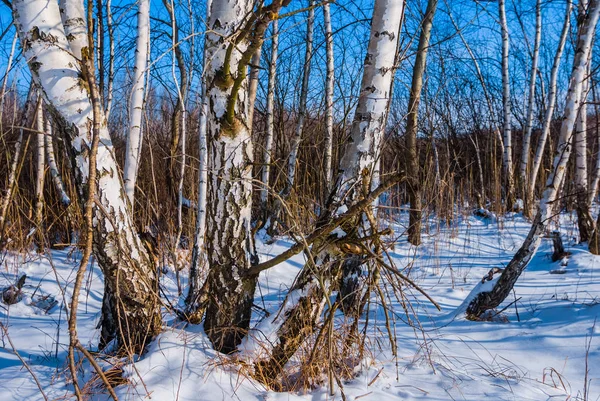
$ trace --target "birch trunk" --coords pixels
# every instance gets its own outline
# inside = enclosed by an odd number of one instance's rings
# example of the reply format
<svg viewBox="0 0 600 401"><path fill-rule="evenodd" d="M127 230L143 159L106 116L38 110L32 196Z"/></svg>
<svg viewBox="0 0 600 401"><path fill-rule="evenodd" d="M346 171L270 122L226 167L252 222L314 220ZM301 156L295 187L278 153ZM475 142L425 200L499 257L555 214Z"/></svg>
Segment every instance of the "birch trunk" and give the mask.
<svg viewBox="0 0 600 401"><path fill-rule="evenodd" d="M149 39L149 31L150 27L149 22L150 4L150 0L140 0L138 8L137 19L137 29L133 85L129 106L129 127L127 136L124 171L123 176L127 198L131 204L133 210L135 205L134 200L134 196L137 176L139 165L139 157L142 144L142 124L144 101L144 89L145 77L147 66Z"/></svg>
<svg viewBox="0 0 600 401"><path fill-rule="evenodd" d="M250 67L248 95L248 125L251 131L253 128L253 120L255 103L258 85L259 74L260 70L260 64L262 52L262 46L257 49L253 55L250 63Z"/></svg>
<svg viewBox="0 0 600 401"><path fill-rule="evenodd" d="M60 125L74 171L74 177L83 205L87 185L97 185L97 196L94 214L94 252L105 277L105 305L111 306L104 317L101 343L105 344L116 336L118 346L136 353L141 352L147 342L161 330L160 304L157 293L158 283L155 268L137 236L113 151L113 147L99 103L99 97L94 75L91 52L87 46L81 48L83 59L81 63L65 48L70 49L60 17L58 3L44 0L16 0L12 2L15 25L34 80L40 87L56 123ZM96 183L89 183L89 151L92 141L94 124L101 144L98 149L96 167L98 171Z"/></svg>
<svg viewBox="0 0 600 401"><path fill-rule="evenodd" d="M593 202L596 197L600 180L600 127L596 123L595 131L597 147L596 151L595 160L595 165L593 174L593 178L591 183L587 203L588 201L588 207L591 207ZM592 80L591 85L595 113L598 114L598 106L596 93L594 88L595 84Z"/></svg>
<svg viewBox="0 0 600 401"><path fill-rule="evenodd" d="M262 173L261 179L262 185L260 195L261 208L266 218L266 213L268 205L269 181L270 173L271 155L273 143L274 129L274 96L276 81L276 76L278 49L278 21L274 20L272 24L272 45L267 94L267 121L265 145L264 145Z"/></svg>
<svg viewBox="0 0 600 401"><path fill-rule="evenodd" d="M106 0L107 25L107 29L109 42L109 62L108 81L106 97L105 115L108 122L112 108L113 95L114 75L114 62L115 58L114 45L114 34L112 16L111 4L111 0Z"/></svg>
<svg viewBox="0 0 600 401"><path fill-rule="evenodd" d="M248 116L247 68L252 56L262 44L265 31L282 6L279 0L252 12L253 3L247 0L215 0L210 3L207 26L209 30L205 38L206 82L206 93L209 105L207 133L209 157L208 180L208 204L206 242L209 270L206 286L211 295L206 310L204 328L215 349L227 353L234 350L248 330L257 276L246 274L250 267L257 262L251 234L252 178L253 153ZM228 40L233 33L238 33L234 40Z"/></svg>
<svg viewBox="0 0 600 401"><path fill-rule="evenodd" d="M38 238L43 238L41 223L43 219L44 195L43 197L45 170L45 159L44 130L45 126L44 122L43 105L43 101L38 101L36 112L36 159L36 172L35 195L35 202L34 223L38 232ZM39 241L39 245L42 245L43 241Z"/></svg>
<svg viewBox="0 0 600 401"><path fill-rule="evenodd" d="M534 197L537 178L543 157L546 143L548 139L552 120L556 103L558 74L562 56L565 47L567 36L569 32L572 1L568 0L565 13L565 18L557 50L554 58L549 85L548 102L544 118L542 130L534 157L532 161L525 200L525 214L530 217L533 216L535 201Z"/></svg>
<svg viewBox="0 0 600 401"><path fill-rule="evenodd" d="M63 205L68 206L70 205L71 201L67 194L57 166L52 139L53 133L52 123L49 117L45 120L45 133L44 137L47 162L54 185Z"/></svg>
<svg viewBox="0 0 600 401"><path fill-rule="evenodd" d="M278 231L278 224L282 207L281 203L287 201L292 191L295 180L297 160L299 148L302 138L303 129L306 116L306 106L311 67L313 48L314 16L314 0L309 0L309 7L307 23L306 46L303 71L303 75L298 110L298 118L295 133L292 142L287 165L287 175L284 187L280 192L278 199L274 202L270 228L270 235L276 235Z"/></svg>
<svg viewBox="0 0 600 401"><path fill-rule="evenodd" d="M18 137L14 145L14 151L10 166L6 188L6 192L3 196L0 205L0 248L4 245L5 239L6 219L9 205L12 198L16 180L18 164L21 154L23 142L23 128L20 128ZM27 119L32 101L35 92L33 83L31 83L29 89L26 103L24 107L24 111L21 117L20 125L23 127L27 125Z"/></svg>
<svg viewBox="0 0 600 401"><path fill-rule="evenodd" d="M582 85L581 102L575 128L574 141L575 165L575 175L574 179L576 198L576 210L578 219L578 223L580 242L588 242L594 228L594 222L591 215L588 200L588 180L587 157L587 98L589 87L589 81L591 57L592 50L588 59L586 71L586 77Z"/></svg>
<svg viewBox="0 0 600 401"><path fill-rule="evenodd" d="M505 178L505 189L506 211L512 211L514 202L514 178L512 160L512 144L511 121L512 120L510 90L509 63L509 32L506 18L505 3L506 0L499 0L499 13L502 36L502 75L503 97L503 135L504 139L503 166Z"/></svg>
<svg viewBox="0 0 600 401"><path fill-rule="evenodd" d="M15 33L11 47L11 51L8 58L6 68L6 73L3 80L2 85L0 92L0 132L4 132L3 129L3 115L6 95L6 91L10 70L11 72L12 65L14 58L15 50L18 37L17 33Z"/></svg>
<svg viewBox="0 0 600 401"><path fill-rule="evenodd" d="M418 113L423 83L423 76L425 72L427 56L433 20L437 6L437 0L429 0L427 4L425 15L422 21L418 47L413 73L408 108L407 124L406 129L406 154L407 166L406 170L407 176L407 188L410 205L408 236L408 242L416 246L421 244L421 227L422 211L421 211L420 166L417 145L418 117Z"/></svg>
<svg viewBox="0 0 600 401"><path fill-rule="evenodd" d="M207 158L208 154L207 149L207 128L208 98L206 95L206 85L202 77L201 103L199 119L199 174L196 228L189 277L189 286L188 293L186 297L186 314L192 323L200 323L206 305L207 293L202 288L205 281L201 274L202 260L205 249L206 217L207 211L207 172L208 162Z"/></svg>
<svg viewBox="0 0 600 401"><path fill-rule="evenodd" d="M596 27L600 13L600 0L590 0L588 11L578 30L577 44L567 93L565 110L553 164L553 170L548 178L545 191L531 229L523 244L500 276L494 283L491 290L477 293L468 306L466 313L469 318L478 318L486 311L499 306L510 293L519 277L535 254L547 225L553 214L552 208L557 198L561 183L565 176L567 164L571 153L571 142L581 100L582 87L586 72L586 65Z"/></svg>
<svg viewBox="0 0 600 401"><path fill-rule="evenodd" d="M335 186L332 190L329 207L323 209L319 225L326 224L343 205L352 205L378 184L378 176L372 174L377 168L385 124L385 117L395 69L394 65L404 0L376 0L371 27L371 31L359 99L352 126L351 137L341 162ZM312 255L289 292L279 311L266 318L248 335L243 347L247 350L254 349L252 342L275 338L275 342L265 341L261 346L264 353L255 366L259 377L266 378L274 384L285 365L305 339L309 337L322 313L329 291L328 286L340 277L340 261L334 258L338 252L324 240L313 244ZM362 213L344 227L350 236L358 235L357 227L363 218Z"/></svg>
<svg viewBox="0 0 600 401"><path fill-rule="evenodd" d="M330 5L328 2L323 5L323 12L326 46L326 57L327 61L325 98L326 108L325 114L326 124L325 147L325 159L324 163L325 179L325 187L328 192L331 188L332 168L333 134L333 107L334 85L334 59L333 36L330 12Z"/></svg>
<svg viewBox="0 0 600 401"><path fill-rule="evenodd" d="M535 93L537 78L539 54L541 39L542 22L541 7L541 0L536 0L536 29L530 76L530 80L525 128L523 139L523 144L520 168L520 175L522 182L521 189L522 187L522 197L526 196L527 189L528 166L530 154L532 128L533 124L534 109Z"/></svg>

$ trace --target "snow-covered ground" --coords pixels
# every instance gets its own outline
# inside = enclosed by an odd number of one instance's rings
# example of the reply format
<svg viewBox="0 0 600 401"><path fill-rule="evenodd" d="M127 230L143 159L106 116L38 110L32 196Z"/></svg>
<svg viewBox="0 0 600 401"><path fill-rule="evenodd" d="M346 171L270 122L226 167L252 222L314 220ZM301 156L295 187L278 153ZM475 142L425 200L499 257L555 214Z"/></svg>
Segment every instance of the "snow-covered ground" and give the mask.
<svg viewBox="0 0 600 401"><path fill-rule="evenodd" d="M392 356L381 308L373 301L369 357L362 363L355 379L344 383L343 391L347 400L584 400L584 384L588 370L587 401L600 399L600 321L595 323L600 314L600 260L574 241L577 235L574 219L568 215L562 215L560 227L567 250L573 254L565 261L551 262L552 245L550 240L544 240L537 254L517 284L513 298L507 300L505 310L491 322L467 322L460 312L462 304L478 281L494 266L501 267L508 262L528 232L529 224L518 214L497 220L466 216L452 225L440 226L432 219L422 245L416 249L406 243L403 224L391 224L399 239L390 255L398 268L404 269L442 308L441 313L420 294L406 286L420 327L414 328L406 324L406 316L400 305L392 299L398 357ZM69 399L71 390L66 381L66 352L68 341L64 301L69 299L80 255L75 251L53 251L45 255L6 255L1 264L0 288L13 283L20 274L27 273L26 298L10 307L0 303L0 321L9 333L0 335L0 400L35 400L44 399L34 380L33 372L48 399ZM341 400L339 388L332 397L326 385L305 393L277 393L267 390L251 379L244 368L212 350L201 326L185 325L166 314L166 327L141 360L123 368L133 384L117 387L120 400ZM77 319L81 341L93 349L98 339L97 325L102 298L102 280L98 265L90 265ZM289 261L262 274L256 304L275 311L303 263L303 255L298 255ZM291 240L283 239L269 245L259 241L258 248L263 261L292 246ZM47 314L31 304L45 295L52 295L59 302ZM174 294L177 289L171 274L162 279L167 292ZM28 371L13 351L13 346L32 372ZM91 392L98 391L97 383L86 387ZM91 399L106 400L107 395L94 395ZM81 371L91 371L86 363ZM556 269L565 274L551 274Z"/></svg>

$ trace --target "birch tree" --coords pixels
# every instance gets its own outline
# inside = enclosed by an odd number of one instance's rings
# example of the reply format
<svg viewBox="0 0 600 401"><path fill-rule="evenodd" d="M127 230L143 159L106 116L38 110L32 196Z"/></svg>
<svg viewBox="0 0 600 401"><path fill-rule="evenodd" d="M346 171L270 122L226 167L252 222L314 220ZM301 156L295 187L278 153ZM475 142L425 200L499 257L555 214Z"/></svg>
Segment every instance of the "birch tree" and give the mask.
<svg viewBox="0 0 600 401"><path fill-rule="evenodd" d="M512 121L509 67L509 34L506 16L505 4L506 0L499 0L499 14L502 37L502 59L501 63L502 69L502 81L503 93L502 97L503 105L503 142L504 146L503 159L503 165L505 180L505 189L506 211L512 211L514 200L514 177L513 173L511 119Z"/></svg>
<svg viewBox="0 0 600 401"><path fill-rule="evenodd" d="M53 143L52 141L53 131L51 119L47 116L45 123L45 132L44 139L45 143L46 157L51 176L56 190L60 197L61 202L65 207L71 204L71 200L66 191L60 174L56 160Z"/></svg>
<svg viewBox="0 0 600 401"><path fill-rule="evenodd" d="M45 162L45 155L44 130L45 126L44 122L43 103L42 101L38 101L36 112L36 138L35 155L36 164L35 203L34 222L39 235L38 238L42 238L42 228L41 226L43 218L44 194ZM40 240L40 246L42 243Z"/></svg>
<svg viewBox="0 0 600 401"><path fill-rule="evenodd" d="M325 115L326 124L325 147L325 157L324 166L326 182L326 187L329 192L331 185L332 168L333 134L333 106L334 84L334 57L333 36L330 11L330 5L328 2L323 5L323 14L326 45L326 58L327 62L326 77L326 81L325 102L326 106Z"/></svg>
<svg viewBox="0 0 600 401"><path fill-rule="evenodd" d="M520 176L522 180L523 196L525 198L527 189L528 167L530 155L531 142L531 138L533 123L534 112L535 92L537 79L539 55L541 39L542 23L541 0L536 0L536 28L530 75L526 120L523 141L520 169Z"/></svg>
<svg viewBox="0 0 600 401"><path fill-rule="evenodd" d="M547 104L543 122L542 131L537 146L530 170L527 182L527 190L525 198L525 214L529 217L533 217L535 208L535 201L534 196L538 173L542 162L545 148L549 135L557 98L558 91L557 86L558 74L562 57L563 54L570 25L570 17L572 6L572 0L567 0L565 15L564 21L558 45L553 62L550 78Z"/></svg>
<svg viewBox="0 0 600 401"><path fill-rule="evenodd" d="M74 172L74 178L83 205L87 185L97 185L97 197L95 201L93 251L105 277L105 294L102 325L102 346L116 337L118 345L138 354L147 342L161 330L160 304L157 293L158 285L156 270L137 236L113 151L113 147L100 105L90 49L94 47L91 38L81 50L82 60L77 60L70 45L74 42L72 37L67 38L57 3L44 0L16 0L12 2L14 20L33 79L38 84L51 111L55 122L60 125ZM100 144L96 158L97 180L94 184L89 182L89 151L94 134L99 138ZM77 17L85 20L84 14Z"/></svg>
<svg viewBox="0 0 600 401"><path fill-rule="evenodd" d="M272 24L272 44L270 62L267 93L267 118L266 135L263 156L263 162L261 179L262 185L260 196L261 208L266 217L268 202L269 184L271 157L273 143L274 129L274 100L276 80L277 61L278 51L278 21L274 20Z"/></svg>
<svg viewBox="0 0 600 401"><path fill-rule="evenodd" d="M129 130L128 128L123 176L126 194L133 209L134 207L134 196L142 142L142 123L144 100L145 80L147 65L149 43L150 25L150 0L140 0L138 5L136 42L135 53L135 60L133 72L133 86L129 106Z"/></svg>
<svg viewBox="0 0 600 401"><path fill-rule="evenodd" d="M427 6L423 20L422 20L417 53L414 66L408 108L406 134L407 188L410 204L408 236L408 241L415 246L421 244L421 225L422 213L421 209L420 168L419 157L417 147L418 113L423 83L423 76L425 72L427 56L433 20L437 6L437 0L429 0Z"/></svg>
<svg viewBox="0 0 600 401"><path fill-rule="evenodd" d="M248 330L257 276L246 274L251 266L257 262L251 232L252 185L251 180L253 154L248 117L247 69L253 54L262 44L265 31L282 6L288 4L279 0L254 10L252 2L245 0L215 0L210 3L207 21L208 32L205 41L205 59L207 63L205 72L207 100L210 106L207 118L207 132L209 159L208 178L208 203L206 242L209 270L207 281L207 290L211 295L207 301L204 328L215 349L227 353L233 351ZM203 305L199 305L194 315L202 315Z"/></svg>
<svg viewBox="0 0 600 401"><path fill-rule="evenodd" d="M538 248L546 227L552 216L553 205L557 198L561 184L565 176L567 163L571 154L573 132L582 98L582 89L586 74L586 66L593 38L600 13L600 0L590 0L587 10L578 29L576 50L566 98L566 104L553 164L553 170L547 180L545 190L531 229L526 239L506 268L502 272L499 277L493 279L492 289L488 291L483 291L475 295L469 304L466 313L469 318L478 318L486 311L499 306L510 293L517 280L535 254Z"/></svg>
<svg viewBox="0 0 600 401"><path fill-rule="evenodd" d="M298 110L298 114L294 136L292 140L290 152L287 162L287 175L284 187L279 193L279 197L275 200L271 216L270 229L271 236L277 234L278 230L277 225L279 220L282 207L281 203L286 201L291 194L295 181L298 153L302 137L306 115L306 108L313 50L314 18L314 0L309 0L309 7L307 22L306 41L306 45L303 69L303 73Z"/></svg>
<svg viewBox="0 0 600 401"><path fill-rule="evenodd" d="M380 154L386 115L394 72L396 53L404 2L400 0L376 0L372 18L370 35L358 103L352 125L351 138L346 147L328 204L321 214L317 227L323 230L325 237L321 236L312 245L311 256L291 288L279 311L266 318L248 334L248 340L242 345L245 350L253 349L252 342L269 339L258 362L255 366L260 376L275 380L285 365L314 328L328 299L328 286L340 276L340 261L335 257L345 253L327 238L327 230L333 230L333 222L348 218L343 226L348 238L358 238L360 234L358 227L363 219L363 213L352 214L351 210L369 210L376 196L369 192L379 185L379 177L375 173ZM257 265L254 272L261 268Z"/></svg>

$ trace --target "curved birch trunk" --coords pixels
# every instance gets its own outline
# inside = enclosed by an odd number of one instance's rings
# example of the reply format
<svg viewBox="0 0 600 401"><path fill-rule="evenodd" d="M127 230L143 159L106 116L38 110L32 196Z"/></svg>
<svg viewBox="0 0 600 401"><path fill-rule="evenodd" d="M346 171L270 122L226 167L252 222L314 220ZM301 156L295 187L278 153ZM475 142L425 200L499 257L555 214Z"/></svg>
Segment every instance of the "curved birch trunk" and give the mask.
<svg viewBox="0 0 600 401"><path fill-rule="evenodd" d="M139 157L142 144L142 124L144 101L144 88L147 65L150 28L149 20L150 6L150 0L140 0L139 3L137 17L137 30L134 71L133 84L129 106L129 126L127 137L123 177L125 186L125 191L133 211L135 207L134 196L137 176L139 165Z"/></svg>
<svg viewBox="0 0 600 401"><path fill-rule="evenodd" d="M503 134L504 140L503 165L505 180L505 189L506 211L512 211L514 202L514 180L512 154L512 143L511 122L512 118L510 92L509 61L509 32L506 17L505 4L506 0L499 0L499 14L502 37L502 75L503 97Z"/></svg>
<svg viewBox="0 0 600 401"><path fill-rule="evenodd" d="M530 76L530 80L525 128L523 139L523 144L520 168L520 175L522 182L521 188L522 196L525 197L527 190L527 175L530 152L534 110L535 93L537 77L539 54L541 39L542 22L541 7L541 0L536 0L536 29Z"/></svg>
<svg viewBox="0 0 600 401"><path fill-rule="evenodd" d="M125 347L132 352L139 353L147 342L161 330L160 303L158 297L158 283L155 269L137 236L113 151L113 147L99 103L99 99L90 60L91 55L87 47L81 48L84 59L82 64L68 51L69 45L60 17L58 4L48 0L16 0L12 3L15 24L34 80L40 87L55 121L61 128L74 171L74 178L83 204L85 200L85 189L89 182L89 151L92 140L92 126L94 121L102 121L98 132L100 143L97 155L97 196L94 214L94 235L93 250L105 277L105 305L111 306L102 323L102 345L116 336L118 347ZM82 75L88 82L81 80Z"/></svg>
<svg viewBox="0 0 600 401"><path fill-rule="evenodd" d="M266 216L268 201L270 170L272 148L274 132L274 96L276 80L276 76L278 49L278 21L274 20L272 24L272 45L267 94L267 121L265 145L263 155L263 162L261 179L262 185L260 192L261 209Z"/></svg>
<svg viewBox="0 0 600 401"><path fill-rule="evenodd" d="M429 0L427 4L425 15L422 21L418 47L413 73L408 107L408 111L406 131L406 154L407 166L406 170L407 176L407 189L410 205L408 235L408 242L416 246L421 244L421 236L422 202L421 198L420 167L417 145L418 117L418 112L423 82L423 77L425 70L433 20L437 6L437 0Z"/></svg>
<svg viewBox="0 0 600 401"><path fill-rule="evenodd" d="M548 178L545 191L531 229L523 244L498 279L494 280L491 290L478 293L474 295L466 310L467 318L476 319L486 311L499 306L510 293L519 276L525 269L536 252L547 225L553 214L553 207L566 172L567 163L571 153L571 142L581 100L582 88L586 73L586 65L596 27L600 13L600 0L590 0L588 10L583 21L578 30L577 45L566 100L566 105L553 165L553 170Z"/></svg>
<svg viewBox="0 0 600 401"><path fill-rule="evenodd" d="M560 39L554 59L550 79L548 97L548 103L545 114L543 123L542 132L540 136L534 158L533 157L527 188L527 194L525 197L525 214L530 217L533 216L535 201L534 196L536 183L539 170L543 157L546 143L548 139L552 120L556 103L557 93L557 84L559 67L569 31L572 0L567 0L564 23L562 29Z"/></svg>
<svg viewBox="0 0 600 401"><path fill-rule="evenodd" d="M372 174L377 168L381 147L387 108L395 68L394 64L404 4L404 0L376 0L371 25L371 31L357 108L355 113L350 140L340 164L338 176L330 197L330 204L322 213L319 224L327 224L341 205L350 205L356 202L374 187L378 186L378 176ZM329 244L327 238L313 243L312 250L314 257L307 262L279 310L263 320L249 334L242 348L248 351L254 351L260 348L259 360L255 365L258 377L265 378L275 383L284 366L303 342L312 332L323 311L330 284L340 277L340 261L334 260L339 251ZM361 212L345 229L358 226L357 222L363 218ZM356 231L348 235L359 235Z"/></svg>

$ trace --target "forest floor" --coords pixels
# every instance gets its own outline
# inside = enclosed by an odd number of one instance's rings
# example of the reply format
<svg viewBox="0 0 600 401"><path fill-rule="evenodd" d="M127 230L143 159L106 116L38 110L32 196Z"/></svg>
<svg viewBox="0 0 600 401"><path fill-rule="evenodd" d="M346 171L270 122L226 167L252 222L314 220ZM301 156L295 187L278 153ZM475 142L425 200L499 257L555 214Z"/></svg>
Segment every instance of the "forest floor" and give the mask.
<svg viewBox="0 0 600 401"><path fill-rule="evenodd" d="M509 261L527 234L530 224L517 213L498 219L466 215L451 224L440 225L432 216L425 228L423 244L417 248L407 245L404 233L405 214L390 224L399 238L390 255L397 267L406 271L442 308L441 313L421 294L405 289L420 327L406 325L406 315L397 300L390 298L392 327L397 343L397 356L393 355L385 324L383 310L374 296L369 318L368 355L357 368L355 378L344 382L343 391L347 400L577 400L594 401L600 399L600 320L600 265L600 258L589 253L586 246L576 244L576 219L564 213L557 224L570 257L561 261L551 262L552 242L544 239L535 257L516 285L514 295L501 308L509 306L490 322L465 321L462 311L472 289L493 266L501 267ZM0 337L0 400L43 400L36 378L48 399L68 399L73 389L65 382L68 336L64 305L69 299L80 255L76 250L51 251L41 256L34 253L5 255L2 260L0 288L15 282L19 274L27 274L23 300L9 307L0 303L0 321L6 330ZM121 400L313 400L342 400L340 389L330 396L326 381L312 390L281 393L269 391L252 379L240 365L212 350L201 326L184 325L167 312L164 320L167 326L138 363L122 366L131 384L119 386L116 391ZM79 335L83 344L93 349L98 340L97 326L102 299L102 275L97 265L92 264L88 270L78 312ZM303 263L303 255L298 256L261 274L256 303L271 312L276 310ZM283 238L269 245L259 239L257 246L263 261L290 247L293 241ZM173 273L168 273L161 279L166 293L176 300L176 286ZM99 388L97 381L90 381L85 390L92 393ZM94 395L91 399L106 400L107 395ZM85 362L81 372L91 372L90 366ZM59 302L54 307L47 302L53 297ZM31 372L27 370L14 351L25 361ZM82 376L83 382L91 378L90 373Z"/></svg>

